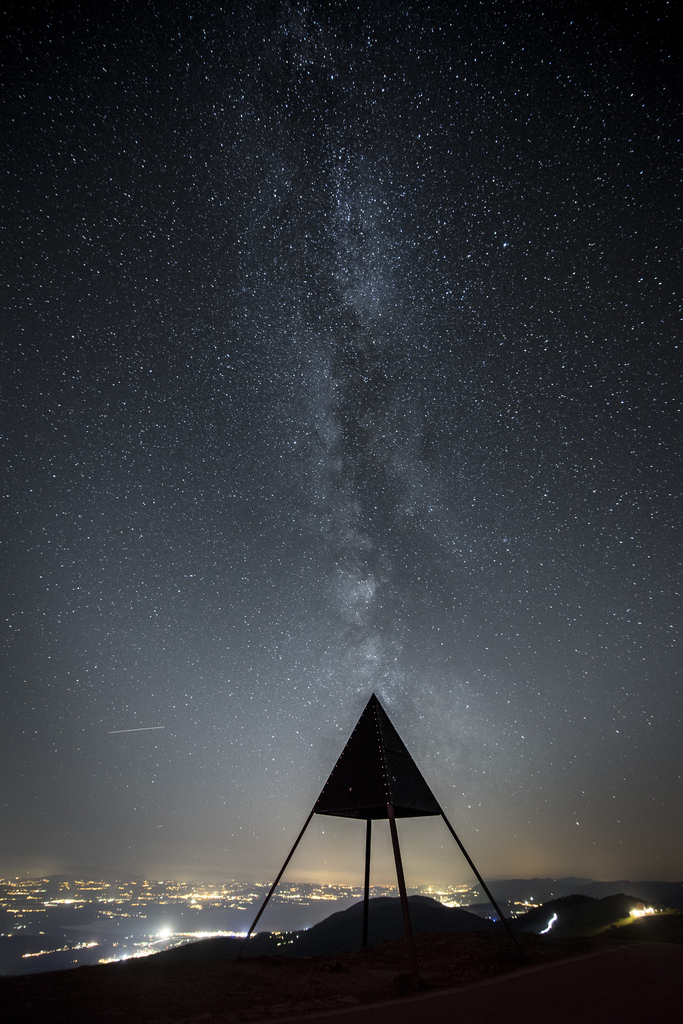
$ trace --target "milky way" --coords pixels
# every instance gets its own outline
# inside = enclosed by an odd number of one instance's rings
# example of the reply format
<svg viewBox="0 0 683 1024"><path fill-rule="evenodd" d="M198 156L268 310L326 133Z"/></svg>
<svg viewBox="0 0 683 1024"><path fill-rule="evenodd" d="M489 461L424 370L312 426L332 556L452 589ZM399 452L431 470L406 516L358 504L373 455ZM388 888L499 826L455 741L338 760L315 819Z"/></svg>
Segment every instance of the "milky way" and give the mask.
<svg viewBox="0 0 683 1024"><path fill-rule="evenodd" d="M5 466L2 766L6 806L0 871L93 870L167 877L267 878L277 869L371 692L377 693L484 873L680 878L680 411L680 68L673 24L642 11L630 15L487 3L453 5L143 5L84 13L55 6L9 24L4 45L4 382ZM327 881L355 879L362 861L362 836L352 823L327 821L309 839L292 874ZM408 884L470 877L437 828L405 822Z"/></svg>

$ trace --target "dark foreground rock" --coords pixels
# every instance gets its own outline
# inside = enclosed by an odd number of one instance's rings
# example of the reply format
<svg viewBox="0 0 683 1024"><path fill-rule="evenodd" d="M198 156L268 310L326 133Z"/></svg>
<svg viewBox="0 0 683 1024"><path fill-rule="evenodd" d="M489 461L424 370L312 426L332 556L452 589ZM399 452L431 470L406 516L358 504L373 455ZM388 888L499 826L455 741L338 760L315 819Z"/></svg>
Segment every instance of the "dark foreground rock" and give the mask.
<svg viewBox="0 0 683 1024"><path fill-rule="evenodd" d="M307 1014L385 1000L410 993L404 940L382 942L378 947L332 957L255 957L244 960L170 961L156 957L31 976L0 978L0 998L4 1024L175 1024L205 1021L214 1024L239 1024L282 1016ZM551 940L535 936L523 936L525 961L505 934L461 932L417 935L416 944L421 975L426 985L436 990L470 983L515 970L524 965L547 962L588 950L591 944L585 939Z"/></svg>
<svg viewBox="0 0 683 1024"><path fill-rule="evenodd" d="M386 941L362 951L315 957L266 956L241 959L187 959L193 951L200 957L204 943L183 947L184 960L169 958L168 953L124 962L35 975L0 978L0 1014L3 1024L233 1024L356 1007L412 994L404 940ZM496 931L417 934L415 940L421 979L434 992L473 984L522 970L590 952L628 947L632 943L683 944L683 915L673 914L641 919L617 929L610 928L594 938L523 934L517 936L524 949L523 959L507 934ZM219 946L210 955L220 954Z"/></svg>

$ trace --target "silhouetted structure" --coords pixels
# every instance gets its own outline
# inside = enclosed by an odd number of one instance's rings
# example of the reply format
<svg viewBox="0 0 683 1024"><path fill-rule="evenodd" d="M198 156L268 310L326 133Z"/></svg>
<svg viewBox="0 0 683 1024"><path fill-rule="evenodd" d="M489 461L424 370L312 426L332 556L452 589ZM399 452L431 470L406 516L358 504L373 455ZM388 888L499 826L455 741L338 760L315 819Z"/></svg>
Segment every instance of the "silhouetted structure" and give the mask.
<svg viewBox="0 0 683 1024"><path fill-rule="evenodd" d="M249 930L245 942L254 930L314 814L366 819L366 840L362 945L367 945L372 820L388 819L390 828L403 920L414 987L420 986L396 823L397 818L428 816L441 816L516 945L517 941L492 895L376 696L373 693Z"/></svg>

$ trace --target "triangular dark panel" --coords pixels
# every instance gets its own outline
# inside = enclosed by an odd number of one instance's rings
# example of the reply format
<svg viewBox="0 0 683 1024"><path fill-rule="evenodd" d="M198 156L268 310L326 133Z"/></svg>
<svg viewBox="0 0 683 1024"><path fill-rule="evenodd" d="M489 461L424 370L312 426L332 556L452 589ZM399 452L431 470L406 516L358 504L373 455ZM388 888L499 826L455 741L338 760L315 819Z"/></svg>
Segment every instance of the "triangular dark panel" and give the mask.
<svg viewBox="0 0 683 1024"><path fill-rule="evenodd" d="M314 809L314 813L366 819L382 819L388 817L387 806L391 802L396 817L428 816L441 814L441 808L376 696L373 693L319 797Z"/></svg>

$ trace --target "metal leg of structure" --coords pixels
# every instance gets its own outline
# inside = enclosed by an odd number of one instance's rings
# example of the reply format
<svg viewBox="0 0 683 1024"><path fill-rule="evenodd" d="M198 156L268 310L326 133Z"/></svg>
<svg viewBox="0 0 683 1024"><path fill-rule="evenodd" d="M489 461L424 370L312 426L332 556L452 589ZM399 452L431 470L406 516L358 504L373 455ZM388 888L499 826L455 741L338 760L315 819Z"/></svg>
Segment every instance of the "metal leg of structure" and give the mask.
<svg viewBox="0 0 683 1024"><path fill-rule="evenodd" d="M312 810L309 815L273 884L246 935L245 939L240 949L237 959L240 959L248 941L267 905L284 872L308 826L315 810Z"/></svg>
<svg viewBox="0 0 683 1024"><path fill-rule="evenodd" d="M401 858L393 804L389 803L387 808L399 890L411 977L414 990L418 991L420 987L420 982L416 955L412 930Z"/></svg>
<svg viewBox="0 0 683 1024"><path fill-rule="evenodd" d="M493 897L490 891L464 847L442 809L441 815L449 830L483 888L491 903L498 915L501 922L510 936L513 942L520 952L524 957L524 952L518 940L514 934Z"/></svg>
<svg viewBox="0 0 683 1024"><path fill-rule="evenodd" d="M365 868L364 881L364 895L363 918L362 941L362 949L368 945L368 931L369 897L370 866L371 844L372 819L368 818L366 824Z"/></svg>

